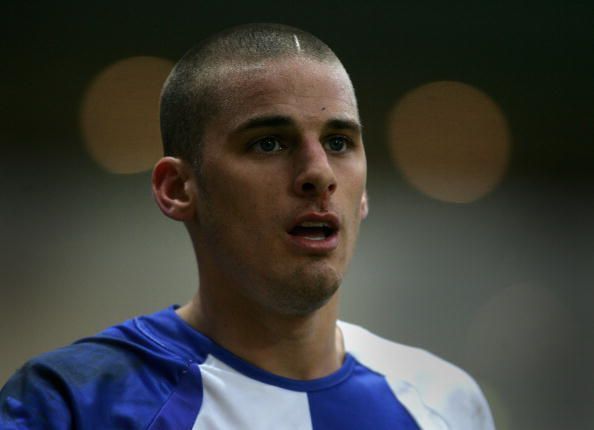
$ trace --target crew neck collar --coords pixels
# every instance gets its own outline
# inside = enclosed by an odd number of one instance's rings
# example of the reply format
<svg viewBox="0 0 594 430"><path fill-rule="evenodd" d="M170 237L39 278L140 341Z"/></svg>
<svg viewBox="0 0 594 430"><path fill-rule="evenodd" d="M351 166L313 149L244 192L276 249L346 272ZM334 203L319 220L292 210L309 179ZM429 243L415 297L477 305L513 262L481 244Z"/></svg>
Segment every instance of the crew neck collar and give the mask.
<svg viewBox="0 0 594 430"><path fill-rule="evenodd" d="M277 375L260 368L250 363L219 345L213 340L192 327L175 312L179 305L173 305L152 315L136 318L135 322L139 329L155 343L187 361L201 365L211 355L236 371L252 379L268 384L295 391L319 391L338 384L348 378L352 372L356 360L346 351L341 368L326 376L310 380L298 380Z"/></svg>

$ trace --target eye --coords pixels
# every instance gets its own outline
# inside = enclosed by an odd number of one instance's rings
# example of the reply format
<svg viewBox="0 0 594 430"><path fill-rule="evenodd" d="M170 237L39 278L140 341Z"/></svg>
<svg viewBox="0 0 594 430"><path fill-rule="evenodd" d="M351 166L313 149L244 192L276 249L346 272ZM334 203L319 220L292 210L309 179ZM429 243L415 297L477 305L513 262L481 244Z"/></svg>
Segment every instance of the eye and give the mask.
<svg viewBox="0 0 594 430"><path fill-rule="evenodd" d="M345 152L348 148L350 142L349 139L344 136L332 136L324 142L324 147L328 150L332 152L339 153Z"/></svg>
<svg viewBox="0 0 594 430"><path fill-rule="evenodd" d="M278 138L271 136L267 136L252 143L251 146L256 152L265 153L272 153L281 151L285 148L281 144Z"/></svg>

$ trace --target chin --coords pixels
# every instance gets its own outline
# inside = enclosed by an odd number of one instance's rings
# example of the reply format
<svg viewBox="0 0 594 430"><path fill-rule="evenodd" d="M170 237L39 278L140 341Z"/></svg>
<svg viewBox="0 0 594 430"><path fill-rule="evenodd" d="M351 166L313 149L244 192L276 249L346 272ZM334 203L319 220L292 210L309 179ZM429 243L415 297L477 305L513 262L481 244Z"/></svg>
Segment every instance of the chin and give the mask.
<svg viewBox="0 0 594 430"><path fill-rule="evenodd" d="M288 281L282 282L282 287L274 288L271 292L272 305L280 313L291 316L305 316L312 313L325 305L336 293L341 283L342 278L336 270L327 267L322 270L311 270L314 269L310 266L305 268L301 268L295 271Z"/></svg>

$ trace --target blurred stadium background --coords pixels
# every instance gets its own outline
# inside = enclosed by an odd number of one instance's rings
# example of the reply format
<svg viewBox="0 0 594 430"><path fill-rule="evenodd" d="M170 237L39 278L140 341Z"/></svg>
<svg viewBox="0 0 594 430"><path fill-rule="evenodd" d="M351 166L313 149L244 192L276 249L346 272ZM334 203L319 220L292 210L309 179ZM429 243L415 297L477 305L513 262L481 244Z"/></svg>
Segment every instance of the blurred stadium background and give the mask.
<svg viewBox="0 0 594 430"><path fill-rule="evenodd" d="M501 2L257 1L249 2L12 2L3 7L2 113L0 179L5 186L0 204L0 385L29 357L65 344L137 314L152 312L168 305L187 301L197 284L191 247L182 226L163 218L151 199L148 170L159 154L157 111L159 89L173 62L199 40L217 30L244 22L280 22L308 29L332 46L349 70L358 93L368 155L371 214L362 229L359 248L343 290L342 318L365 326L386 337L431 350L468 370L479 381L492 405L498 429L594 429L594 132L594 6L589 2Z"/></svg>

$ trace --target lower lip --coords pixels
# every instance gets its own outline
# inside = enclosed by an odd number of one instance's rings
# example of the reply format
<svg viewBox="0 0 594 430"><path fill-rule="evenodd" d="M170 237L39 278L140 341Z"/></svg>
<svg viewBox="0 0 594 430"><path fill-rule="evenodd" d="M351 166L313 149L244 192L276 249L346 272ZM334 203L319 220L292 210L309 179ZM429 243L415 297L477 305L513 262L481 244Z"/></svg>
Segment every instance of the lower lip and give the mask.
<svg viewBox="0 0 594 430"><path fill-rule="evenodd" d="M334 232L333 234L320 240L308 239L307 237L288 234L290 243L298 249L307 253L314 254L326 254L336 249L339 242L339 238L337 232Z"/></svg>

